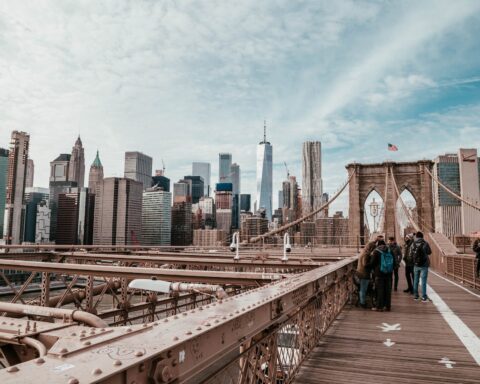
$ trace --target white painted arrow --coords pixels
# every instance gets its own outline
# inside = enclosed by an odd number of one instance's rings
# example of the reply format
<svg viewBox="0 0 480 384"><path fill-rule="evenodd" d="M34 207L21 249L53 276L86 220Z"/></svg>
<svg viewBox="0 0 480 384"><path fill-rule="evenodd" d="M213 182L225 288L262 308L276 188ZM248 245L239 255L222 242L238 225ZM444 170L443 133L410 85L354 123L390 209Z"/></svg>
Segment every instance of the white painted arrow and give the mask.
<svg viewBox="0 0 480 384"><path fill-rule="evenodd" d="M388 347L390 347L396 344L396 343L391 341L391 339L388 339L384 342L383 343L384 345Z"/></svg>
<svg viewBox="0 0 480 384"><path fill-rule="evenodd" d="M382 323L382 326L377 326L377 327L382 329L383 332L397 331L401 330L400 324L397 324L391 325L387 323Z"/></svg>
<svg viewBox="0 0 480 384"><path fill-rule="evenodd" d="M452 369L454 364L456 364L456 362L452 361L447 357L443 357L442 359L438 361L440 364L444 364L446 368Z"/></svg>

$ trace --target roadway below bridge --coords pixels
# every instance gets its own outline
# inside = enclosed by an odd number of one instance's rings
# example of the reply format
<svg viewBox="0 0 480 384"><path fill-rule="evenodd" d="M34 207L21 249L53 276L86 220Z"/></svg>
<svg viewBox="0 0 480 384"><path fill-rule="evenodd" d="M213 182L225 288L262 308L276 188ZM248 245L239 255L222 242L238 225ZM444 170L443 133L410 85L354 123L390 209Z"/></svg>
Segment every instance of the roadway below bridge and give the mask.
<svg viewBox="0 0 480 384"><path fill-rule="evenodd" d="M392 292L392 312L376 312L354 307L346 307L321 340L319 344L302 364L294 382L305 384L336 383L342 384L355 383L480 383L480 292L469 289L440 275L430 271L428 282L430 302L425 303L414 301L412 296L403 292L404 287L400 283L399 292ZM403 275L403 268L399 274Z"/></svg>

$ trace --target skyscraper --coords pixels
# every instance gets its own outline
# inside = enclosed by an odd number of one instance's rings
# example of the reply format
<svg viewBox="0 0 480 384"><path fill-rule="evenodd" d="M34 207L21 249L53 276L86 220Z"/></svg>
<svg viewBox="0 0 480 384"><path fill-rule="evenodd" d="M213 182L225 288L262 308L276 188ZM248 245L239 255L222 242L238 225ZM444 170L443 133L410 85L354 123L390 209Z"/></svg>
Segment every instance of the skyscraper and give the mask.
<svg viewBox="0 0 480 384"><path fill-rule="evenodd" d="M143 187L142 183L126 178L121 178L112 177L103 179L97 190L95 201L94 226L93 235L93 243L100 245L136 245L141 238L142 210L142 199Z"/></svg>
<svg viewBox="0 0 480 384"><path fill-rule="evenodd" d="M2 148L0 148L0 238L3 238L4 226L5 205L6 195L6 191L8 171L8 164L9 150Z"/></svg>
<svg viewBox="0 0 480 384"><path fill-rule="evenodd" d="M173 202L187 202L191 203L192 199L192 181L190 180L181 179L176 183L174 183L173 188Z"/></svg>
<svg viewBox="0 0 480 384"><path fill-rule="evenodd" d="M204 162L193 162L192 165L192 175L195 176L200 176L203 178L204 182L204 196L209 196L211 191L211 167L210 163Z"/></svg>
<svg viewBox="0 0 480 384"><path fill-rule="evenodd" d="M241 178L240 167L237 163L231 164L230 170L232 185L232 226L235 230L240 228L240 202L241 182Z"/></svg>
<svg viewBox="0 0 480 384"><path fill-rule="evenodd" d="M283 204L282 212L283 210L282 219L283 223L291 222L297 219L301 216L301 204L298 185L297 181L295 176L289 175L287 180L282 183L282 190L283 194L282 198Z"/></svg>
<svg viewBox="0 0 480 384"><path fill-rule="evenodd" d="M171 240L171 245L176 246L182 246L191 245L193 241L192 213L192 206L191 202L187 201L180 202L174 202L172 209L172 217Z"/></svg>
<svg viewBox="0 0 480 384"><path fill-rule="evenodd" d="M27 168L26 183L25 187L28 188L29 188L33 187L34 179L34 163L32 159L28 159L27 164Z"/></svg>
<svg viewBox="0 0 480 384"><path fill-rule="evenodd" d="M216 222L217 228L223 230L227 234L231 233L231 231L233 224L232 219L233 197L232 189L233 189L232 183L218 183L216 186L215 196L216 216Z"/></svg>
<svg viewBox="0 0 480 384"><path fill-rule="evenodd" d="M213 228L215 225L215 217L216 209L214 199L211 197L202 197L199 202L198 205L202 213L202 228Z"/></svg>
<svg viewBox="0 0 480 384"><path fill-rule="evenodd" d="M99 155L99 151L97 150L96 156L90 168L89 175L89 183L88 185L89 193L94 194L96 193L96 190L99 185L103 180L104 177L103 166L100 160Z"/></svg>
<svg viewBox="0 0 480 384"><path fill-rule="evenodd" d="M264 139L258 144L257 151L257 209L265 208L267 220L271 220L272 216L272 158L273 154L272 145L266 140L266 123L264 123Z"/></svg>
<svg viewBox="0 0 480 384"><path fill-rule="evenodd" d="M43 200L38 203L37 208L37 213L35 231L35 243L48 243L50 238L50 209L47 201Z"/></svg>
<svg viewBox="0 0 480 384"><path fill-rule="evenodd" d="M192 203L196 205L199 201L202 196L203 198L204 192L204 181L202 176L186 176L185 175L184 180L191 181L191 189Z"/></svg>
<svg viewBox="0 0 480 384"><path fill-rule="evenodd" d="M161 245L170 245L171 241L171 226L172 222L171 207L172 194L157 187L148 189L143 193L142 216L142 245L148 245L152 246Z"/></svg>
<svg viewBox="0 0 480 384"><path fill-rule="evenodd" d="M229 153L220 153L219 156L219 183L226 183L231 182L231 175L232 155Z"/></svg>
<svg viewBox="0 0 480 384"><path fill-rule="evenodd" d="M25 189L25 201L26 207L24 223L24 241L30 243L34 243L36 240L36 234L37 212L39 203L42 201L48 202L49 198L49 188L27 187Z"/></svg>
<svg viewBox="0 0 480 384"><path fill-rule="evenodd" d="M72 153L70 159L68 179L70 181L76 182L78 187L83 187L84 185L85 165L84 150L80 136L79 135L72 150Z"/></svg>
<svg viewBox="0 0 480 384"><path fill-rule="evenodd" d="M151 187L152 173L152 159L151 157L140 152L132 151L134 152L125 152L125 160L124 177L137 181L142 182L144 190Z"/></svg>
<svg viewBox="0 0 480 384"><path fill-rule="evenodd" d="M249 194L241 194L240 197L240 208L241 212L250 212L251 210L251 195Z"/></svg>
<svg viewBox="0 0 480 384"><path fill-rule="evenodd" d="M94 200L89 198L89 192L87 188L72 187L66 192L59 194L58 203L57 231L56 238L56 244L89 244L90 230L89 226L91 222L90 215L94 212L90 209L90 205Z"/></svg>
<svg viewBox="0 0 480 384"><path fill-rule="evenodd" d="M444 184L457 194L463 198L474 203L480 202L480 164L476 149L466 149L460 148L456 154L448 154L437 157L434 161L433 174ZM477 231L480 227L480 212L458 200L452 196L436 183L433 183L435 230L448 236L461 235L468 235L473 232Z"/></svg>
<svg viewBox="0 0 480 384"><path fill-rule="evenodd" d="M156 175L152 177L152 187L156 187L160 188L164 191L166 192L170 192L170 179L166 177L162 174L163 175Z"/></svg>
<svg viewBox="0 0 480 384"><path fill-rule="evenodd" d="M4 237L6 244L20 244L23 239L24 219L25 208L24 197L26 179L29 142L29 136L26 132L13 131L11 137L8 165L8 173L5 206L4 231Z"/></svg>
<svg viewBox="0 0 480 384"><path fill-rule="evenodd" d="M60 193L68 192L70 187L77 187L77 182L69 180L70 171L69 173L71 154L61 154L49 164L51 169L49 183L50 193L49 197L50 213L50 240L55 242L56 238L57 221L58 209L58 197Z"/></svg>
<svg viewBox="0 0 480 384"><path fill-rule="evenodd" d="M305 215L315 210L321 206L323 189L322 180L321 155L321 143L318 141L308 141L303 143L302 158L302 213ZM318 217L322 217L320 213L315 216Z"/></svg>

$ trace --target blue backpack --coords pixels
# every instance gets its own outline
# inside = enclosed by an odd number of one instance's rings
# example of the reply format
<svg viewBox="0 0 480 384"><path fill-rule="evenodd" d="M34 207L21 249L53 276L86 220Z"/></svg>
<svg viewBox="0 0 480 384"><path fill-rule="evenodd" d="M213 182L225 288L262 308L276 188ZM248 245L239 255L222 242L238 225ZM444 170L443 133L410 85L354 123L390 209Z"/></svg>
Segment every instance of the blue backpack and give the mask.
<svg viewBox="0 0 480 384"><path fill-rule="evenodd" d="M394 259L393 255L390 250L391 249L387 249L386 251L377 250L380 252L381 258L380 271L385 274L392 273L394 269Z"/></svg>

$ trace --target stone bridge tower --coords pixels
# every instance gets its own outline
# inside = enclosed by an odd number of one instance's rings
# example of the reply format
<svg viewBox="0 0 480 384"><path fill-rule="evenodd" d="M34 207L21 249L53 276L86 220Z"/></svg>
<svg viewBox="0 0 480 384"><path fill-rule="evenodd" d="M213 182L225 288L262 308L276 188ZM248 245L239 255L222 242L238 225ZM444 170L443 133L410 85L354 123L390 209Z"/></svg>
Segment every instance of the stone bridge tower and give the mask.
<svg viewBox="0 0 480 384"><path fill-rule="evenodd" d="M433 210L433 200L432 181L425 168L431 171L434 162L428 160L423 160L416 162L388 162L373 164L359 164L355 163L346 165L349 175L355 171L349 185L349 235L355 238L360 237L362 243L364 243L365 214L364 210L366 198L374 190L381 196L384 202L385 211L384 232L385 236L394 236L399 240L404 235L399 233L395 215L395 209L398 196L392 183L391 174L394 175L400 194L406 189L412 194L416 201L416 207L419 219L419 225L422 231L427 232L432 231L434 227Z"/></svg>

